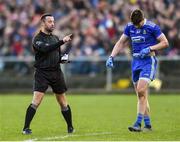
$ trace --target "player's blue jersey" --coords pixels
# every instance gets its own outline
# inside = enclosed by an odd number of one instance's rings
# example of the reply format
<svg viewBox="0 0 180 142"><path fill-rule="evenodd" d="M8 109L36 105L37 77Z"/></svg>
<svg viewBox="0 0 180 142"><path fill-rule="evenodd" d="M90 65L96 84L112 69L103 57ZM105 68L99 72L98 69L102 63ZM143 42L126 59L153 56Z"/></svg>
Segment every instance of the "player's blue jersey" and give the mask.
<svg viewBox="0 0 180 142"><path fill-rule="evenodd" d="M140 28L136 28L132 23L128 23L125 28L124 30L124 34L130 38L132 47L132 53L138 53L143 49L147 47L152 46L156 44L157 44L157 39L162 33L159 26L154 23L150 21L145 19L144 25Z"/></svg>

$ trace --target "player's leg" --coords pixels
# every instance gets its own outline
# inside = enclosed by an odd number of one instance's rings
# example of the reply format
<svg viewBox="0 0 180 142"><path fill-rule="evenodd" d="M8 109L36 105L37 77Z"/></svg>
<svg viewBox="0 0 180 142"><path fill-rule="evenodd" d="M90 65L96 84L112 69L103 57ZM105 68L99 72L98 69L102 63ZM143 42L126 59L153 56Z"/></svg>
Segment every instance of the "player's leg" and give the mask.
<svg viewBox="0 0 180 142"><path fill-rule="evenodd" d="M155 57L152 56L150 59L150 63L151 64L147 65L146 69L142 71L141 77L146 77L144 76L148 75L147 78L148 78L150 83L151 80L154 80L156 72L157 65L157 61ZM143 131L149 131L153 130L151 129L152 125L151 127L150 114L150 108L148 100L149 88L147 91L147 105L144 116L144 121L145 125Z"/></svg>
<svg viewBox="0 0 180 142"><path fill-rule="evenodd" d="M56 97L57 101L60 106L61 110L61 112L67 124L67 127L68 133L73 133L74 131L74 129L72 123L72 115L70 106L68 104L67 99L65 93L57 94L56 92Z"/></svg>
<svg viewBox="0 0 180 142"><path fill-rule="evenodd" d="M144 116L144 121L145 127L144 125L143 131L152 131L152 127L150 119L150 108L148 100L147 101L147 105L146 110Z"/></svg>
<svg viewBox="0 0 180 142"><path fill-rule="evenodd" d="M146 110L145 108L144 118L143 116L145 127L144 125L143 131L149 131L153 130L151 129L150 114L150 108L148 100L148 88L146 92L147 99ZM135 84L134 87L136 91L137 97L138 95L137 88L137 84ZM139 106L139 102L138 100L137 107L137 113L139 112L139 108L138 110Z"/></svg>
<svg viewBox="0 0 180 142"><path fill-rule="evenodd" d="M144 116L150 116L150 107L148 99L147 101L147 105Z"/></svg>
<svg viewBox="0 0 180 142"><path fill-rule="evenodd" d="M143 117L141 117L142 115L143 114L139 113L139 107L140 103L139 102L139 98L137 88L138 81L135 85L134 83L134 87L137 97L137 116L139 115L141 116L137 117L136 123L138 120L140 125L141 125L141 120L142 122ZM138 119L139 117L139 121Z"/></svg>
<svg viewBox="0 0 180 142"><path fill-rule="evenodd" d="M128 128L131 131L135 131L140 132L141 130L141 126L142 120L143 120L147 105L147 97L148 93L147 95L148 86L149 82L148 84L147 80L141 79L137 82L138 83L134 85L138 100L137 107L137 118L133 126Z"/></svg>
<svg viewBox="0 0 180 142"><path fill-rule="evenodd" d="M151 130L151 126L150 117L150 108L148 100L148 88L145 93L146 101L146 106L143 119L144 119L144 123L145 125L143 129L143 131L150 130ZM140 107L140 104L137 105Z"/></svg>
<svg viewBox="0 0 180 142"><path fill-rule="evenodd" d="M137 84L138 86L138 84L140 72L140 70L135 70L137 69L133 70L132 71L132 78L134 86L135 91L138 97ZM140 132L141 131L141 127L140 124L142 120L143 116L140 114L137 115L137 120L135 121L138 121L138 125L135 125L135 124L132 126L131 126L127 128L131 131L135 131ZM137 111L139 108L139 100L138 98L137 105Z"/></svg>
<svg viewBox="0 0 180 142"><path fill-rule="evenodd" d="M137 96L138 101L137 104L137 113L139 113L139 98L137 90L137 84L138 83L134 84L135 91ZM145 115L149 115L149 104L147 99L147 106L145 112L144 116ZM148 94L147 95L148 97Z"/></svg>
<svg viewBox="0 0 180 142"><path fill-rule="evenodd" d="M138 81L137 88L138 102L138 113L143 114L144 116L147 106L147 102L148 96L147 92L149 84L149 82L147 80L141 79Z"/></svg>
<svg viewBox="0 0 180 142"><path fill-rule="evenodd" d="M148 108L149 110L148 103L148 90L150 81L154 79L156 70L157 62L156 58L155 57L151 57L143 60L142 68L140 68L138 67L140 71L141 72L137 73L137 70L132 72L133 82L137 82L137 86L135 86L135 89L137 93L138 101L138 106L137 110L138 114L137 119L135 123L129 130L137 131L141 130L140 127L141 127L141 123L143 119L145 114L148 114ZM145 119L146 123L150 123L150 120L149 115L146 115ZM146 61L146 65L145 63Z"/></svg>
<svg viewBox="0 0 180 142"><path fill-rule="evenodd" d="M148 99L147 100L147 105L144 116L150 116L150 107ZM149 94L149 90L147 93L147 98Z"/></svg>
<svg viewBox="0 0 180 142"><path fill-rule="evenodd" d="M135 68L134 71L132 67L132 79L134 86L135 91L138 97L137 86L138 82L140 73L140 70L136 70ZM139 131L137 132L141 131L141 127L138 125L139 126L134 126L134 125L127 128L131 131ZM138 118L141 119L141 116Z"/></svg>
<svg viewBox="0 0 180 142"><path fill-rule="evenodd" d="M36 110L40 104L43 98L44 94L44 93L36 91L34 91L34 95L32 101L32 102L28 107L26 111L25 121L23 130L23 134L30 134L32 133L30 128L30 124L36 112Z"/></svg>

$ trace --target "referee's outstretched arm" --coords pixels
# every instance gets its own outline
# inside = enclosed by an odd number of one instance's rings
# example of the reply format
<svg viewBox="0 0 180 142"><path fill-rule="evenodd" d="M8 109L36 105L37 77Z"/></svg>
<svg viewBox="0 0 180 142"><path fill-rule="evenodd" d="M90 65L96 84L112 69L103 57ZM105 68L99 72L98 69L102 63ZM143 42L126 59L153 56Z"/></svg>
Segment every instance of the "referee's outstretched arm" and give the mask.
<svg viewBox="0 0 180 142"><path fill-rule="evenodd" d="M39 51L45 53L50 52L58 48L65 43L71 41L72 34L70 34L66 36L62 39L64 40L60 40L55 43L54 42L52 43L47 43L43 41L40 37L36 37L33 41L33 46L34 50Z"/></svg>
<svg viewBox="0 0 180 142"><path fill-rule="evenodd" d="M50 43L46 43L39 39L35 39L33 42L33 46L35 50L45 53L48 52L50 52L58 48L65 43L64 42L63 40L59 40L59 41L55 43L51 43L50 45Z"/></svg>

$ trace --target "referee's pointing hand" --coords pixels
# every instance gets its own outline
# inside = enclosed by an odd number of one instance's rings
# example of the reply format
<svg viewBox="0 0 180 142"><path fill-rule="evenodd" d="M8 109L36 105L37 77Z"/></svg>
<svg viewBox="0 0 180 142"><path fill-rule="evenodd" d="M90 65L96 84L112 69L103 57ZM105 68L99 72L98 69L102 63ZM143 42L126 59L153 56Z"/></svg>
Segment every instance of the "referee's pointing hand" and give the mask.
<svg viewBox="0 0 180 142"><path fill-rule="evenodd" d="M64 42L68 42L72 40L72 34L68 34L70 35L65 36L63 39Z"/></svg>

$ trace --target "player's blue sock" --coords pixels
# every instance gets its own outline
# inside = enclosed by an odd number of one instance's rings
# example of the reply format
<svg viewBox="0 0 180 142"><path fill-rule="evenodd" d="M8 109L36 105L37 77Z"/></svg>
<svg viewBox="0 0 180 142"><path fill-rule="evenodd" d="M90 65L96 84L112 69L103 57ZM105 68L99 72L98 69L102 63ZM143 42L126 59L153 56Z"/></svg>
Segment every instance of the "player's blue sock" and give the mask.
<svg viewBox="0 0 180 142"><path fill-rule="evenodd" d="M146 116L145 114L144 119L145 126L151 126L150 118L147 114Z"/></svg>
<svg viewBox="0 0 180 142"><path fill-rule="evenodd" d="M143 119L143 114L138 113L136 121L134 125L134 127L139 127L140 126Z"/></svg>

